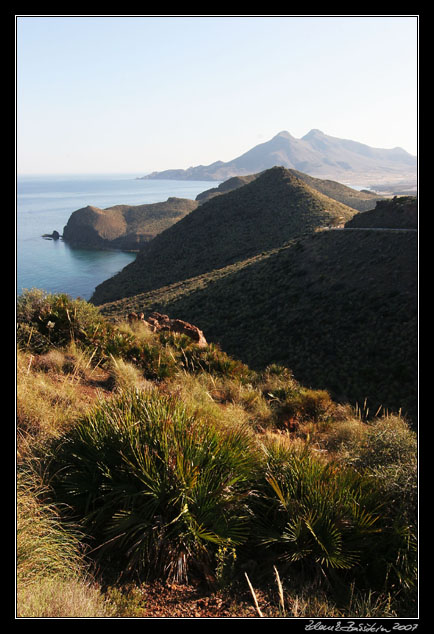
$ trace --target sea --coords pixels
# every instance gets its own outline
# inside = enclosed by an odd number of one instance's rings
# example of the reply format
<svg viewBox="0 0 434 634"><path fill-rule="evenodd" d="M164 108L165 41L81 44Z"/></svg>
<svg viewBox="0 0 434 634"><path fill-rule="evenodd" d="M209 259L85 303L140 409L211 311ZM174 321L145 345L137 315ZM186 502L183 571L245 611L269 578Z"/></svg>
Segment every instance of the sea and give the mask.
<svg viewBox="0 0 434 634"><path fill-rule="evenodd" d="M16 179L16 204L15 225L16 247L15 270L16 293L18 297L26 289L38 288L50 293L66 293L73 298L90 299L96 286L121 270L136 258L136 253L117 251L75 248L62 241L44 238L43 234L51 234L54 230L61 234L72 212L89 205L104 209L118 204L136 205L166 201L170 196L195 199L198 194L220 183L213 181L140 180L141 174L96 174L92 175L19 175Z"/></svg>

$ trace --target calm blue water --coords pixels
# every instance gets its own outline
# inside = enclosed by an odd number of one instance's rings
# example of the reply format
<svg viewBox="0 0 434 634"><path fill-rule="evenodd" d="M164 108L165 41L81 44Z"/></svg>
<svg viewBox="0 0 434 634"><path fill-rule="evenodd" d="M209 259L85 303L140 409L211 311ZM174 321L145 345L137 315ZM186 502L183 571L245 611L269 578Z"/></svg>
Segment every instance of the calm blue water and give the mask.
<svg viewBox="0 0 434 634"><path fill-rule="evenodd" d="M65 292L74 297L89 299L97 285L119 271L136 258L135 254L116 251L102 251L70 247L61 240L48 240L41 237L45 233L51 234L55 229L61 234L72 212L87 205L104 208L119 204L135 205L165 201L170 196L194 199L201 192L218 185L216 181L189 181L135 180L140 174L123 175L19 176L17 180L16 247L16 287L18 296L24 289L39 288L51 293Z"/></svg>

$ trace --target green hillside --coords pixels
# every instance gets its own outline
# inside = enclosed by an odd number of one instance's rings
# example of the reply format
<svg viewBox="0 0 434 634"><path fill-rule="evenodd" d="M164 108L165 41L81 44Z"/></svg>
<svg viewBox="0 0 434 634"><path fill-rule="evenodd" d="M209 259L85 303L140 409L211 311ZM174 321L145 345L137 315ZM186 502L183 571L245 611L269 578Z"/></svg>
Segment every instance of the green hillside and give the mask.
<svg viewBox="0 0 434 634"><path fill-rule="evenodd" d="M159 235L141 250L135 261L123 269L120 273L99 285L90 301L97 305L157 288L223 267L281 246L298 236L315 232L318 228L340 225L347 221L355 214L355 210L324 195L308 186L292 172L284 168L276 167L263 173L249 184L212 199L197 208L180 221Z"/></svg>
<svg viewBox="0 0 434 634"><path fill-rule="evenodd" d="M289 171L315 190L335 200L360 211L365 211L375 208L376 201L382 199L381 195L365 190L359 191L335 181L316 178L302 172L290 168ZM261 175L261 173L245 176L238 176L228 179L215 188L212 188L201 193L195 199L201 203L216 196L224 194L247 184Z"/></svg>
<svg viewBox="0 0 434 634"><path fill-rule="evenodd" d="M158 310L197 324L208 339L255 368L263 368L272 363L280 363L291 368L298 380L311 387L328 389L337 400L363 403L366 397L372 413L381 405L394 411L401 409L415 420L417 404L417 232L337 230L319 232L294 242L290 245L224 268L141 295L102 306L100 311L113 318L134 309L145 313Z"/></svg>

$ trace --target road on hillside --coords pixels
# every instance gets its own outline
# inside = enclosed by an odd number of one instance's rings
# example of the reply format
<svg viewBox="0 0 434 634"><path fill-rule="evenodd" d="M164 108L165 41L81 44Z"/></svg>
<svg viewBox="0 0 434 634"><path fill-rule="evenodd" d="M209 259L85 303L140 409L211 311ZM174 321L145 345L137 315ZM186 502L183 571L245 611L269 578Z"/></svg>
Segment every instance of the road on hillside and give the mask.
<svg viewBox="0 0 434 634"><path fill-rule="evenodd" d="M333 230L347 230L345 231L353 230L382 231L408 232L417 232L417 229L405 228L386 228L366 227L329 227L326 229Z"/></svg>

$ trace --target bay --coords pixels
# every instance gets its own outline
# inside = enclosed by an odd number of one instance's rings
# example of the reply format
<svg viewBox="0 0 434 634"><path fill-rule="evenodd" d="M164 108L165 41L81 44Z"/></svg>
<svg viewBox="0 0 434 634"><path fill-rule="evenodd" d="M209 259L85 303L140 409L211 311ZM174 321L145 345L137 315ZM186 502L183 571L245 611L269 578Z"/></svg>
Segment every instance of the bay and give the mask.
<svg viewBox="0 0 434 634"><path fill-rule="evenodd" d="M201 192L219 184L215 181L140 180L141 174L90 174L84 175L18 175L16 182L16 290L18 296L26 289L38 288L50 293L66 293L75 298L90 299L96 286L118 272L135 259L136 253L78 248L74 248L61 240L43 239L42 234L50 234L55 230L61 234L72 212L88 205L104 208L119 204L137 205L164 201L171 196L194 199Z"/></svg>

